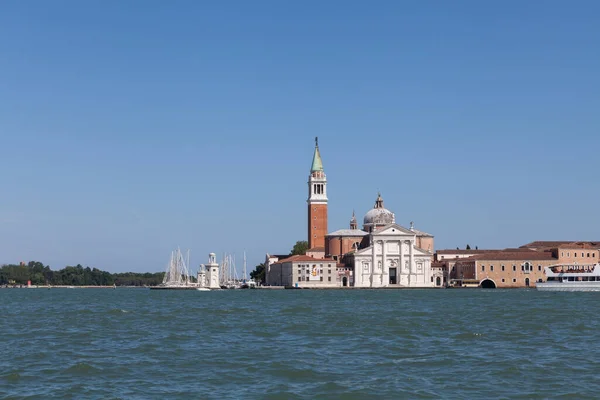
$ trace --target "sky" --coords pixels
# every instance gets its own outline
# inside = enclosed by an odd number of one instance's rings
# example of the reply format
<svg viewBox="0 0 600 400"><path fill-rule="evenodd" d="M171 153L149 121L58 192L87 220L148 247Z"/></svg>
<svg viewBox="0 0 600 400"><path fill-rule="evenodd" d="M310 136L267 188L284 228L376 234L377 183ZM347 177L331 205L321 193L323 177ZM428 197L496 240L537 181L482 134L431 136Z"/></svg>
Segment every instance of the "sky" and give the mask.
<svg viewBox="0 0 600 400"><path fill-rule="evenodd" d="M245 249L250 271L267 253L282 254L307 237L307 183L314 147L317 135L328 183L329 231L347 228L354 209L359 220L373 205L379 190L398 223L434 234L436 249L461 247L497 248L516 247L535 240L600 240L597 212L600 128L600 3L593 1L432 1L207 1L101 0L79 1L7 0L0 4L0 264L36 260L57 269L77 263L113 272L163 272L174 248L190 249L193 271L211 252L235 254L239 270Z"/></svg>

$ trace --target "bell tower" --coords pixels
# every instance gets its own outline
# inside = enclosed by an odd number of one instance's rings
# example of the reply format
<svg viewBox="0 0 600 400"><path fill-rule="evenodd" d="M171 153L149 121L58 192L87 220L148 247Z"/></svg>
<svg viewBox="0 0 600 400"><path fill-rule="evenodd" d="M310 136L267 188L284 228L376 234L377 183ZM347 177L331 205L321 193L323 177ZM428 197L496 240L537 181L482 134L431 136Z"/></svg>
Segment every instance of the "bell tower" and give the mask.
<svg viewBox="0 0 600 400"><path fill-rule="evenodd" d="M315 138L315 147L311 169L308 182L308 245L309 249L321 247L325 248L325 236L327 233L327 206L328 202L327 195L327 182L323 167L318 145L318 138Z"/></svg>

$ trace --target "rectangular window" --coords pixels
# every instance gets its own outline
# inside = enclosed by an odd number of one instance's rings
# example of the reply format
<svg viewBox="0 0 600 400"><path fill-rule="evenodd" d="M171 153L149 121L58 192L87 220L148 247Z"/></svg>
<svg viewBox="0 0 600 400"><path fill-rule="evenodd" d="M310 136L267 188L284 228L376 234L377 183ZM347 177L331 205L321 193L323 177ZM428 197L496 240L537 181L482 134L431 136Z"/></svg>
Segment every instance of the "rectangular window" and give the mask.
<svg viewBox="0 0 600 400"><path fill-rule="evenodd" d="M513 271L516 271L516 265L513 265Z"/></svg>
<svg viewBox="0 0 600 400"><path fill-rule="evenodd" d="M505 281L505 279L503 277L502 280L503 284Z"/></svg>
<svg viewBox="0 0 600 400"><path fill-rule="evenodd" d="M590 253L588 251L587 255L588 259L590 257Z"/></svg>
<svg viewBox="0 0 600 400"><path fill-rule="evenodd" d="M331 282L331 277L328 277L328 281Z"/></svg>
<svg viewBox="0 0 600 400"><path fill-rule="evenodd" d="M483 264L481 267L481 271L484 272L485 271L485 267Z"/></svg>
<svg viewBox="0 0 600 400"><path fill-rule="evenodd" d="M561 257L564 257L564 252L561 252Z"/></svg>
<svg viewBox="0 0 600 400"><path fill-rule="evenodd" d="M328 274L331 274L331 269L329 269L328 272Z"/></svg>
<svg viewBox="0 0 600 400"><path fill-rule="evenodd" d="M320 280L321 281L323 281L323 277L321 275Z"/></svg>
<svg viewBox="0 0 600 400"><path fill-rule="evenodd" d="M492 265L490 265L490 271L493 272L494 268L494 266Z"/></svg>
<svg viewBox="0 0 600 400"><path fill-rule="evenodd" d="M298 277L298 282L302 281L301 280L301 277Z"/></svg>
<svg viewBox="0 0 600 400"><path fill-rule="evenodd" d="M505 267L503 264L501 267L502 272L503 271L505 271Z"/></svg>
<svg viewBox="0 0 600 400"><path fill-rule="evenodd" d="M513 279L513 283L517 282L516 281L516 279Z"/></svg>
<svg viewBox="0 0 600 400"><path fill-rule="evenodd" d="M538 271L541 271L542 270L542 266L540 265L538 265Z"/></svg>

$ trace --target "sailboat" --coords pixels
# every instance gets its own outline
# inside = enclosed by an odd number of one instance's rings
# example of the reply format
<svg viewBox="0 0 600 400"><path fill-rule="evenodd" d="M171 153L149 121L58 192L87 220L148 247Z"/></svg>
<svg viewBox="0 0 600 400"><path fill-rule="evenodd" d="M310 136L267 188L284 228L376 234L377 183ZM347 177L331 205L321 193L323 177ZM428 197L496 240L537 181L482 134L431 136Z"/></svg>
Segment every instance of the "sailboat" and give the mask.
<svg viewBox="0 0 600 400"><path fill-rule="evenodd" d="M237 289L239 286L236 267L235 266L235 257L230 254L225 254L222 261L220 271L220 287L223 289Z"/></svg>
<svg viewBox="0 0 600 400"><path fill-rule="evenodd" d="M242 275L242 279L240 287L242 289L246 289L250 288L250 287L246 278L247 274L247 265L246 252L244 251L243 270Z"/></svg>
<svg viewBox="0 0 600 400"><path fill-rule="evenodd" d="M190 280L189 273L187 265L189 262L189 249L187 253L187 264L181 251L178 247L176 251L171 252L171 257L164 276L162 284L158 286L165 288L171 288L175 289L180 288L188 288L194 285Z"/></svg>

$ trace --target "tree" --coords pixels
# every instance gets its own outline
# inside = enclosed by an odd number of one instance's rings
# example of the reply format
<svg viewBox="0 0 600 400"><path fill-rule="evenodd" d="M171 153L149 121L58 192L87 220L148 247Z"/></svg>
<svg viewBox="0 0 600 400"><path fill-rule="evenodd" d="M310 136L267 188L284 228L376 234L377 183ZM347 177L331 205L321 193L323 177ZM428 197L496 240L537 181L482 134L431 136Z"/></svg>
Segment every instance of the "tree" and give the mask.
<svg viewBox="0 0 600 400"><path fill-rule="evenodd" d="M470 250L471 248L469 244L466 245L466 250Z"/></svg>
<svg viewBox="0 0 600 400"><path fill-rule="evenodd" d="M297 241L295 245L293 247L290 253L290 255L305 255L307 250L309 249L307 241Z"/></svg>
<svg viewBox="0 0 600 400"><path fill-rule="evenodd" d="M265 278L266 278L265 274L266 272L264 263L260 263L262 264L257 265L254 270L250 273L250 278L257 282L265 283Z"/></svg>

